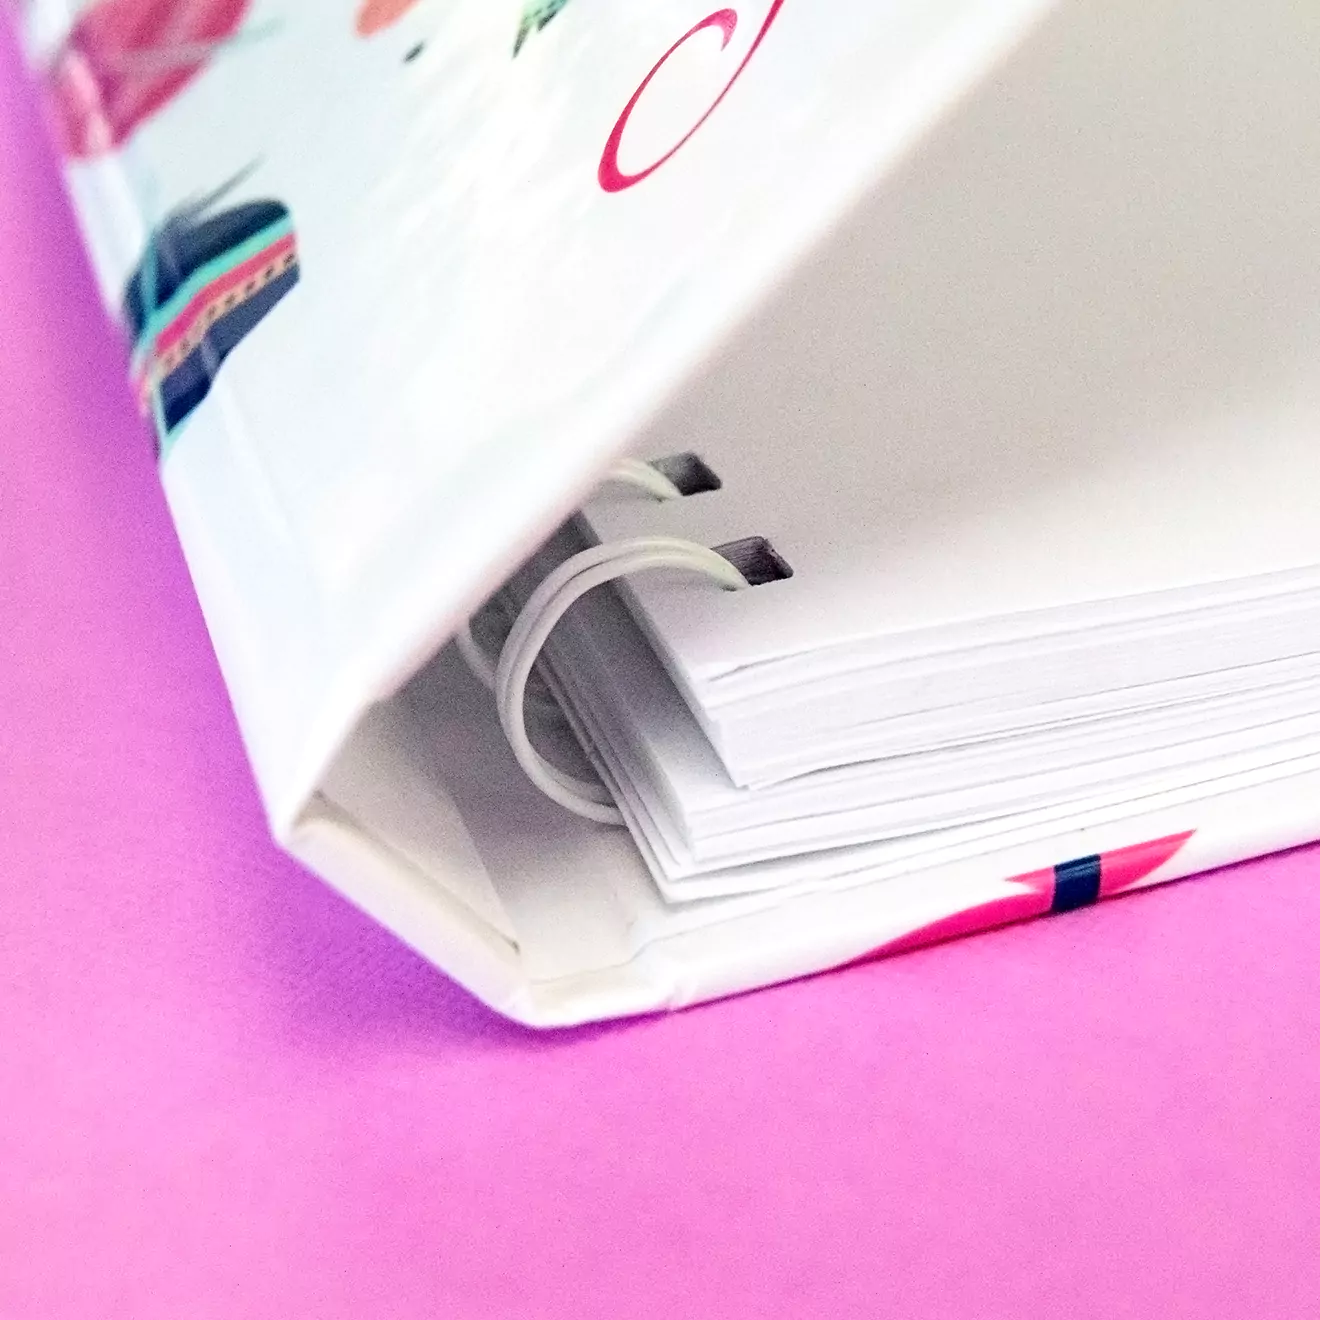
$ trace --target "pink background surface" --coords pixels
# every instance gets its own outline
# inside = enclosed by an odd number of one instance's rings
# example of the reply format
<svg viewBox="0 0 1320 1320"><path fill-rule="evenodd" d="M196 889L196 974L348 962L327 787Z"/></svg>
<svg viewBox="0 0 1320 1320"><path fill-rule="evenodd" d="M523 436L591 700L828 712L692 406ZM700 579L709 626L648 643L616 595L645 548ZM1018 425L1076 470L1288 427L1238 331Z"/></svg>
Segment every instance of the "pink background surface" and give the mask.
<svg viewBox="0 0 1320 1320"><path fill-rule="evenodd" d="M11 42L0 24L0 1318L238 1320L244 1317L875 1317L1295 1317L1320 1308L1320 885L1320 852L1301 852L1073 914L664 1019L538 1038L493 1017L273 849L123 377L123 351L103 320Z"/></svg>

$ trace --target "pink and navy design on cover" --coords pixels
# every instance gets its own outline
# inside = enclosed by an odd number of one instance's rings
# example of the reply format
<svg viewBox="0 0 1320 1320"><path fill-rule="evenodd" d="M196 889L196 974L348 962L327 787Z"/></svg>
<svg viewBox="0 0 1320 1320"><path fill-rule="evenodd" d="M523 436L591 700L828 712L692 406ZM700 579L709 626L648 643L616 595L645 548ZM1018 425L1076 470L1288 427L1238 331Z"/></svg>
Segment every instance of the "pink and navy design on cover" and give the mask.
<svg viewBox="0 0 1320 1320"><path fill-rule="evenodd" d="M142 412L154 416L162 458L179 427L207 395L223 362L299 280L296 238L287 207L274 200L252 200L212 215L206 214L213 199L175 213L153 233L142 261L128 283L123 310L134 339L131 375Z"/></svg>
<svg viewBox="0 0 1320 1320"><path fill-rule="evenodd" d="M99 0L82 11L44 72L46 99L63 155L76 160L97 157L120 147L141 125L180 95L203 73L214 56L238 40L252 0Z"/></svg>
<svg viewBox="0 0 1320 1320"><path fill-rule="evenodd" d="M892 939L864 955L864 960L886 956L1043 915L1070 911L1135 888L1144 882L1158 883L1150 878L1177 854L1196 832L1191 830L1130 846L1072 859L1045 869L1012 876L1004 880L1005 895L958 911Z"/></svg>

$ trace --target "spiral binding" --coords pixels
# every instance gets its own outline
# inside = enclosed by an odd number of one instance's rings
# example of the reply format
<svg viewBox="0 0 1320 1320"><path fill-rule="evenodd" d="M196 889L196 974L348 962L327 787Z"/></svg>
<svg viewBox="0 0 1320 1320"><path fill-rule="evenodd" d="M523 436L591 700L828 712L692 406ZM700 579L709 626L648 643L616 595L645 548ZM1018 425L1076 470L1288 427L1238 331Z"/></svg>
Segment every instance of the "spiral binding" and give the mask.
<svg viewBox="0 0 1320 1320"><path fill-rule="evenodd" d="M651 465L641 460L624 459L617 462L605 478L605 483L631 486L661 501L682 498L682 493L670 479ZM460 654L475 677L493 694L496 690L496 672L495 663L473 634L472 623L469 619L457 631L455 641ZM540 704L559 709L547 693L533 690L530 696Z"/></svg>
<svg viewBox="0 0 1320 1320"><path fill-rule="evenodd" d="M710 578L727 590L742 590L751 585L743 573L721 554L695 542L667 536L642 536L586 549L570 557L538 585L511 625L495 663L473 636L471 620L458 631L455 639L460 654L479 681L494 693L501 724L517 761L530 780L545 795L572 812L599 823L618 825L624 820L608 789L602 783L580 779L556 767L535 749L526 730L525 707L528 701L557 714L560 710L545 685L529 687L541 651L558 621L577 600L594 588L627 575L656 568L679 569ZM606 482L631 486L658 500L681 499L683 493L670 479L650 464L631 459L622 461L609 472Z"/></svg>

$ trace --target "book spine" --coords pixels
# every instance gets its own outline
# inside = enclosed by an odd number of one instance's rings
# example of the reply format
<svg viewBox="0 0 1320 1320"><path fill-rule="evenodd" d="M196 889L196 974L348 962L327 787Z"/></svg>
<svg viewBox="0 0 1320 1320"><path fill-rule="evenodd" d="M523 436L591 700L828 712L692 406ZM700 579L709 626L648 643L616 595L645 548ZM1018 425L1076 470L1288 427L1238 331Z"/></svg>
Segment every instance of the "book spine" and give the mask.
<svg viewBox="0 0 1320 1320"><path fill-rule="evenodd" d="M101 5L73 6L66 0L20 0L14 15L22 52L39 90L49 135L61 159L63 181L80 228L107 312L120 325L124 270L130 269L146 243L147 221L118 144L123 132L116 129L110 107L112 98L98 70L93 41L89 43L85 28L94 28Z"/></svg>

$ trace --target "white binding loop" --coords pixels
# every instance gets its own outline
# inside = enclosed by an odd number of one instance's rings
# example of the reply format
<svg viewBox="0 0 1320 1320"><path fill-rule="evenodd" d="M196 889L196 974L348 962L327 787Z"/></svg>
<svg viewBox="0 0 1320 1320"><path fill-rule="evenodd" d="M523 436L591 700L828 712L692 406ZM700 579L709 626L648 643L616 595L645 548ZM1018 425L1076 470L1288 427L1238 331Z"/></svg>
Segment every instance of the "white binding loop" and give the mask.
<svg viewBox="0 0 1320 1320"><path fill-rule="evenodd" d="M660 501L682 498L682 493L672 481L651 464L641 459L620 459L605 476L606 483L633 487ZM455 642L461 656L472 673L488 690L495 692L495 663L473 633L472 620L466 620L456 631ZM533 693L533 697L544 706L549 699L542 694Z"/></svg>
<svg viewBox="0 0 1320 1320"><path fill-rule="evenodd" d="M606 476L606 483L631 486L644 492L659 500L664 501L682 498L682 491L667 477L650 463L636 459L624 459L617 462Z"/></svg>
<svg viewBox="0 0 1320 1320"><path fill-rule="evenodd" d="M489 691L494 692L496 671L495 663L475 637L471 620L466 620L457 631L454 638L458 651L472 673Z"/></svg>
<svg viewBox="0 0 1320 1320"><path fill-rule="evenodd" d="M528 680L542 648L558 621L581 596L598 586L628 574L653 569L678 569L709 577L728 590L746 589L748 582L732 563L704 545L672 537L637 537L585 550L571 557L538 585L517 618L502 651L495 675L495 691L500 720L515 757L531 781L549 798L579 815L601 823L620 824L624 821L607 788L599 783L579 779L553 766L534 749L528 736L524 716L524 701Z"/></svg>
<svg viewBox="0 0 1320 1320"><path fill-rule="evenodd" d="M496 688L496 661L483 643L477 639L475 621L469 618L457 631L454 640L461 657L473 675L494 695ZM563 720L562 711L540 675L535 673L525 701L546 718ZM496 633L500 638L507 638L510 624L504 603L497 595L476 617L487 631ZM496 646L497 651L502 647L502 639Z"/></svg>

